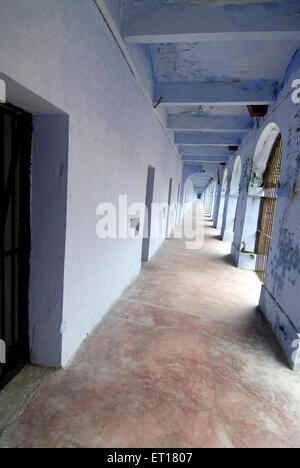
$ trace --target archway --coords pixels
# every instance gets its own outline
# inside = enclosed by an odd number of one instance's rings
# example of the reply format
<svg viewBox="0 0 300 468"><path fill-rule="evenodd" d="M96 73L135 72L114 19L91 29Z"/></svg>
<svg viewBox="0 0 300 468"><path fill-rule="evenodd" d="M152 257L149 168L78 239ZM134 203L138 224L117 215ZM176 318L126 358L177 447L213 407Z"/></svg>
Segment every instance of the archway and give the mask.
<svg viewBox="0 0 300 468"><path fill-rule="evenodd" d="M213 216L215 207L216 197L216 182L213 178L211 179L210 179L204 191L204 195L203 200L205 213L209 220L213 220Z"/></svg>
<svg viewBox="0 0 300 468"><path fill-rule="evenodd" d="M278 155L278 147L281 153L281 139L279 127L275 123L271 123L265 128L260 137L257 144L253 160L251 176L248 191L245 215L245 219L241 238L239 242L234 242L236 251L232 253L238 266L246 269L255 270L260 268L263 272L266 268L268 250L270 246L271 232L273 226L276 202L276 186L280 176L280 167L278 171L278 158L276 165L276 180L275 185L270 191L268 186L267 175L274 161L272 156L274 152ZM269 236L268 241L258 244L258 230L259 222L261 222L260 231L265 233L260 235L264 237ZM266 201L261 199L272 198L273 201ZM261 256L257 258L258 248ZM281 168L281 154L280 155L279 163ZM263 279L264 273L259 276ZM266 222L266 216L270 219ZM267 204L269 204L269 208L267 210Z"/></svg>
<svg viewBox="0 0 300 468"><path fill-rule="evenodd" d="M221 196L220 200L218 216L216 228L220 230L221 230L222 226L223 217L224 213L225 201L227 187L228 181L228 170L226 167L224 173L223 178L221 192Z"/></svg>
<svg viewBox="0 0 300 468"><path fill-rule="evenodd" d="M196 191L192 179L193 176L191 174L185 181L183 185L182 204L182 216L186 215L185 214L192 205L196 199L197 197Z"/></svg>
<svg viewBox="0 0 300 468"><path fill-rule="evenodd" d="M263 179L263 184L264 194L261 198L255 249L256 255L256 262L255 271L262 282L264 282L269 254L273 230L277 200L277 188L280 178L282 159L282 141L281 134L279 134L275 142L267 164Z"/></svg>
<svg viewBox="0 0 300 468"><path fill-rule="evenodd" d="M240 156L237 156L233 168L229 190L229 195L226 203L226 198L225 200L225 205L223 217L223 223L221 233L221 237L223 241L228 242L232 242L234 237L234 227L236 215L238 199L240 191L240 187L242 171L242 165Z"/></svg>
<svg viewBox="0 0 300 468"><path fill-rule="evenodd" d="M185 213L191 206L197 198L197 190L203 192L206 187L208 183L211 175L207 173L202 166L191 166L185 165L183 169L180 200L180 205L181 207L179 221L181 221Z"/></svg>

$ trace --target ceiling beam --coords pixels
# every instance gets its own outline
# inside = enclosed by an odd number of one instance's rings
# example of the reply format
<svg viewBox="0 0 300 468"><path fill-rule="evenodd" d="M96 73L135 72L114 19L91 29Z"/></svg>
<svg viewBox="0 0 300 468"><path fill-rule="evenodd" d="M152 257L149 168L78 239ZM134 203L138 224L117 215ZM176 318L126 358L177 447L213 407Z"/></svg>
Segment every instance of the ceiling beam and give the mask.
<svg viewBox="0 0 300 468"><path fill-rule="evenodd" d="M197 176L197 179L195 176L195 181L192 179L191 179L193 183L197 183L201 182L199 183L207 182L205 183L209 182L210 178L210 177L208 174L207 176L201 177Z"/></svg>
<svg viewBox="0 0 300 468"><path fill-rule="evenodd" d="M212 146L200 147L202 146L180 145L178 148L178 152L183 155L187 155L204 156L206 157L211 156L229 156L232 154L228 151L227 147Z"/></svg>
<svg viewBox="0 0 300 468"><path fill-rule="evenodd" d="M224 133L203 133L193 134L185 132L176 132L174 140L175 144L184 145L193 145L208 146L212 145L217 146L232 146L240 144L242 139L241 134L235 133L230 134Z"/></svg>
<svg viewBox="0 0 300 468"><path fill-rule="evenodd" d="M186 155L182 156L182 161L185 162L193 162L212 163L227 163L229 159L229 157L223 156L201 156L189 155Z"/></svg>
<svg viewBox="0 0 300 468"><path fill-rule="evenodd" d="M160 102L160 106L187 105L228 105L232 106L236 105L240 106L255 105L269 105L275 101L275 95L273 83L269 81L252 80L240 83L232 82L216 82L212 83L204 82L158 82L155 84L154 103Z"/></svg>
<svg viewBox="0 0 300 468"><path fill-rule="evenodd" d="M123 27L123 35L126 42L135 44L152 43L175 43L184 42L189 43L205 41L227 41L300 40L299 18L297 14L298 2L283 2L277 3L275 1L257 4L213 6L205 5L186 5L182 6L174 5L159 6L159 5L128 8L125 12Z"/></svg>
<svg viewBox="0 0 300 468"><path fill-rule="evenodd" d="M253 127L253 121L247 116L217 116L199 115L177 114L169 115L167 122L167 128L173 130L198 130L202 131L239 132L250 131Z"/></svg>

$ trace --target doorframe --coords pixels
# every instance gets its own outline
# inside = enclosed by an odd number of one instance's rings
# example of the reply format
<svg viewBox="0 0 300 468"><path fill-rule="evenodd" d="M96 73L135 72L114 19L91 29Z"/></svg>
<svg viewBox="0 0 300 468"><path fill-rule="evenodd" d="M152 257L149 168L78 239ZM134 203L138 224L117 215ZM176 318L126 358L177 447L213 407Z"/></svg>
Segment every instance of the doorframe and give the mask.
<svg viewBox="0 0 300 468"><path fill-rule="evenodd" d="M145 205L146 209L144 227L144 232L142 244L142 262L147 262L149 259L150 246L151 234L152 210L152 206L154 193L155 175L155 168L149 165L147 171L146 194Z"/></svg>

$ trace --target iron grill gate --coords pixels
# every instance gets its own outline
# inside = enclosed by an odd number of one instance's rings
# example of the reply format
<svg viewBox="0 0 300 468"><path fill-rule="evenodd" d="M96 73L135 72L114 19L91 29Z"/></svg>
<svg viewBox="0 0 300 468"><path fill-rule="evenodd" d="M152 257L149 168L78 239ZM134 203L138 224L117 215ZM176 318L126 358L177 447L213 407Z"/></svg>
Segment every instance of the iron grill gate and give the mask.
<svg viewBox="0 0 300 468"><path fill-rule="evenodd" d="M0 105L0 155L1 225L0 248L1 261L0 270L0 337L6 346L6 364L0 363L0 389L6 384L28 360L28 293L29 271L30 231L30 169L32 125L32 116L23 111L8 105Z"/></svg>
<svg viewBox="0 0 300 468"><path fill-rule="evenodd" d="M276 141L273 147L264 177L264 181L263 185L265 190L264 195L261 201L257 235L256 248L257 259L256 260L256 272L260 280L264 283L270 247L275 215L277 196L277 188L280 178L280 174L282 159L282 140L280 135Z"/></svg>

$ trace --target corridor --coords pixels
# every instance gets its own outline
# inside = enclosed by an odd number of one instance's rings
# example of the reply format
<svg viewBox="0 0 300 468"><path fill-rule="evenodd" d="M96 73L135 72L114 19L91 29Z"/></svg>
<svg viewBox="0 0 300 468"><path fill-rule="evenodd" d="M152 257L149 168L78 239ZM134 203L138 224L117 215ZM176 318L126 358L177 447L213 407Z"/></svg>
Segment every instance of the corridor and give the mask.
<svg viewBox="0 0 300 468"><path fill-rule="evenodd" d="M300 447L300 375L289 370L277 341L257 308L261 285L254 272L240 270L234 267L230 255L230 244L220 242L219 233L206 217L205 246L200 250L185 250L185 239L170 239L166 241L94 331L83 344L68 368L64 370L41 370L28 365L0 395L0 447L155 447ZM24 396L25 383L31 381L30 392Z"/></svg>

